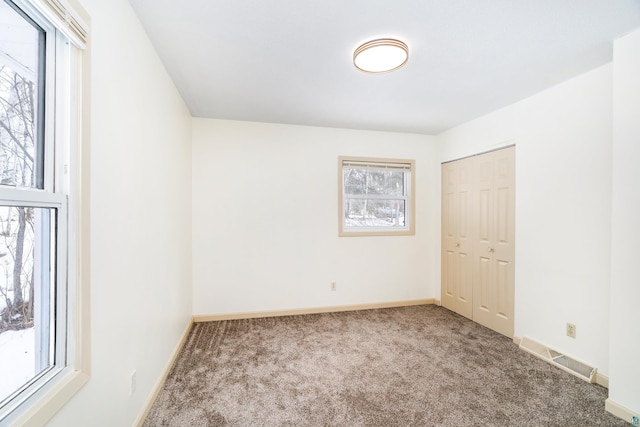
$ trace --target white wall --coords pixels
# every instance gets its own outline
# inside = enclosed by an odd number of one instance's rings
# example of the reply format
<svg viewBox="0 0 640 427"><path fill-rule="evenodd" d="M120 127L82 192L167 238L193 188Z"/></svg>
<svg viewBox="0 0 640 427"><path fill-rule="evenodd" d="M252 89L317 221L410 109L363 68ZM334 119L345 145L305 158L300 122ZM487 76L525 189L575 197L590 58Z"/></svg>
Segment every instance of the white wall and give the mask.
<svg viewBox="0 0 640 427"><path fill-rule="evenodd" d="M516 334L533 338L598 366L606 374L609 369L609 299L611 295L611 399L636 411L640 408L633 385L639 383L636 302L640 288L633 281L639 274L631 237L639 237L638 169L632 161L638 158L637 126L624 118L638 110L638 33L616 43L616 118L613 263L609 255L611 237L612 65L604 66L518 103L434 137L416 135L198 119L192 120L126 0L80 0L92 17L90 182L91 194L91 381L51 420L51 426L99 426L132 425L192 315L314 307L440 297L440 162L516 142L517 148ZM415 158L417 163L417 221L415 237L337 238L337 155ZM576 322L578 338L572 341L563 334L566 321ZM138 392L129 397L129 376L134 368L138 373ZM338 283L337 293L328 291L332 280Z"/></svg>
<svg viewBox="0 0 640 427"><path fill-rule="evenodd" d="M91 278L90 282L91 380L51 421L50 426L130 426L137 417L191 318L190 257L190 139L191 117L126 0L82 0L82 4L91 16L91 127L90 153L91 229ZM137 369L137 391L129 397L129 375Z"/></svg>
<svg viewBox="0 0 640 427"><path fill-rule="evenodd" d="M640 240L640 169L639 164L640 156L640 30L615 41L614 49L613 192L613 225L612 248L610 354L611 365L609 399L640 415L640 250L638 244Z"/></svg>
<svg viewBox="0 0 640 427"><path fill-rule="evenodd" d="M515 336L527 336L594 365L606 375L608 371L609 296L611 219L612 67L610 63L522 101L443 133L438 138L442 162L492 149L507 144L516 144L516 235ZM577 324L577 339L566 338L565 326L568 321Z"/></svg>
<svg viewBox="0 0 640 427"><path fill-rule="evenodd" d="M437 263L439 234L437 230L439 187L437 155L433 136L201 119L193 119L193 281L194 315L303 308L439 297L439 281ZM338 237L338 155L402 158L416 159L416 235L392 237ZM330 282L337 282L337 291L329 292Z"/></svg>

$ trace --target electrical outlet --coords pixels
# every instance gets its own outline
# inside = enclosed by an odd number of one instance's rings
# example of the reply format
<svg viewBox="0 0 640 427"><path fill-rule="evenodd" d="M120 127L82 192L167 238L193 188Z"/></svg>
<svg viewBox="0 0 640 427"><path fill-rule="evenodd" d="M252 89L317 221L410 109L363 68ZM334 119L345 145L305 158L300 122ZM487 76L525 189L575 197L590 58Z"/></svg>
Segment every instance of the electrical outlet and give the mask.
<svg viewBox="0 0 640 427"><path fill-rule="evenodd" d="M135 370L131 373L130 378L130 395L133 395L136 389L137 383L137 371Z"/></svg>
<svg viewBox="0 0 640 427"><path fill-rule="evenodd" d="M576 325L571 323L567 323L566 326L566 334L567 336L575 339L576 337Z"/></svg>
<svg viewBox="0 0 640 427"><path fill-rule="evenodd" d="M332 291L336 291L337 289L336 282L331 282L330 286L330 290Z"/></svg>

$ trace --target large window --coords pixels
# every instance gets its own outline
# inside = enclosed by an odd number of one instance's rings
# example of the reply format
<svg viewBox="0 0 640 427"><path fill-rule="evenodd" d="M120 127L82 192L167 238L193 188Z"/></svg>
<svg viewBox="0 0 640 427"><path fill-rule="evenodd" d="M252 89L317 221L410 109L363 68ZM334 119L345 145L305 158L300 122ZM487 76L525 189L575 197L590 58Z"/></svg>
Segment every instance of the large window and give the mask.
<svg viewBox="0 0 640 427"><path fill-rule="evenodd" d="M48 16L40 3L23 0L0 0L0 424L28 419L27 415L67 375L78 371L74 321L77 288L67 256L76 254L70 229L70 197L73 193L72 172L72 140L77 129L73 113L76 61L73 43Z"/></svg>
<svg viewBox="0 0 640 427"><path fill-rule="evenodd" d="M339 157L340 200L339 205L340 226L339 235L344 236L385 235L399 235L414 234L413 195L415 162L411 160L381 159L347 157Z"/></svg>

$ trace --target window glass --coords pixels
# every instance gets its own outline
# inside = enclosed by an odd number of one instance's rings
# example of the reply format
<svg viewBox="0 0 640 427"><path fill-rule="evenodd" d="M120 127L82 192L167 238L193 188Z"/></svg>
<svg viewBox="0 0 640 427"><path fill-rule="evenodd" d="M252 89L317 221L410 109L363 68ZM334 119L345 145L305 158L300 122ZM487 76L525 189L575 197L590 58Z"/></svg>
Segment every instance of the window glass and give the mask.
<svg viewBox="0 0 640 427"><path fill-rule="evenodd" d="M379 195L404 196L404 179L405 173L401 171L378 170L352 167L344 167L345 183L345 194L374 194Z"/></svg>
<svg viewBox="0 0 640 427"><path fill-rule="evenodd" d="M405 202L400 200L353 199L347 198L345 201L345 226L350 227L405 227Z"/></svg>
<svg viewBox="0 0 640 427"><path fill-rule="evenodd" d="M44 74L40 71L44 69L45 32L17 9L4 2L0 2L0 78L0 185L43 188L43 160L40 149L43 142Z"/></svg>
<svg viewBox="0 0 640 427"><path fill-rule="evenodd" d="M54 270L51 258L51 248L56 239L50 233L57 228L51 222L55 218L50 209L19 206L0 206L0 312L0 402L6 400L52 366L54 359L53 339L54 327L52 296L53 282L51 274Z"/></svg>

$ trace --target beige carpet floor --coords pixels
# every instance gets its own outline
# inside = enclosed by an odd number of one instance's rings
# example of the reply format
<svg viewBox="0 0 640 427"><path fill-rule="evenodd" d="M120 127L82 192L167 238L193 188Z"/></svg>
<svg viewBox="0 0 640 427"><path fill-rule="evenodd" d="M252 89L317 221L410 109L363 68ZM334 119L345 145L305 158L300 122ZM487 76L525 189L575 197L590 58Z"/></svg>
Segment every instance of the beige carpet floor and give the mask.
<svg viewBox="0 0 640 427"><path fill-rule="evenodd" d="M509 339L438 306L411 307L301 316L201 323L195 324L166 382L143 426L519 426L625 426L629 425L604 411L607 389L589 384L522 351Z"/></svg>

